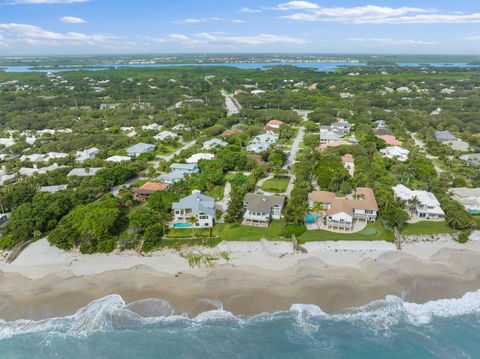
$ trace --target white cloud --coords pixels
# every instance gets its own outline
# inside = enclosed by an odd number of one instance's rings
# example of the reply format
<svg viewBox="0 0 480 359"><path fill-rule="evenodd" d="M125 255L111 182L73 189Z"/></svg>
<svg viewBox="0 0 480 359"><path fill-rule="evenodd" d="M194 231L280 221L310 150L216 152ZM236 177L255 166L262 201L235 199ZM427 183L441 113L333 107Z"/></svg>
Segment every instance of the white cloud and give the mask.
<svg viewBox="0 0 480 359"><path fill-rule="evenodd" d="M476 23L480 22L480 13L465 14L459 13L441 13L437 10L433 9L409 7L400 7L396 8L370 5L355 7L334 7L330 8L322 7L307 9L303 12L292 13L281 18L299 21L315 21L344 23L361 24L427 24L450 23ZM283 9L287 11L293 9Z"/></svg>
<svg viewBox="0 0 480 359"><path fill-rule="evenodd" d="M183 19L175 21L175 23L182 24L192 24L203 23L207 21L207 19L205 18L185 18L187 19Z"/></svg>
<svg viewBox="0 0 480 359"><path fill-rule="evenodd" d="M239 19L235 19L231 21L234 23L239 24L245 23L244 22L246 21Z"/></svg>
<svg viewBox="0 0 480 359"><path fill-rule="evenodd" d="M82 45L80 44L92 46L103 44L117 44L119 45L124 41L114 36L106 34L89 34L74 32L70 32L62 33L46 30L40 27L28 24L10 23L0 23L0 34L3 43L9 46L22 46L26 45L39 46Z"/></svg>
<svg viewBox="0 0 480 359"><path fill-rule="evenodd" d="M192 35L173 33L166 37L154 39L153 41L158 43L171 42L175 42L185 47L196 48L204 48L212 45L227 46L237 46L241 45L248 46L258 46L274 44L290 44L297 45L307 43L304 39L294 37L279 35L261 33L256 35L246 36L242 35L234 36L218 32L203 32Z"/></svg>
<svg viewBox="0 0 480 359"><path fill-rule="evenodd" d="M276 9L285 11L288 10L314 10L319 8L320 7L316 4L311 2L305 1L292 1L284 3L283 3L279 5Z"/></svg>
<svg viewBox="0 0 480 359"><path fill-rule="evenodd" d="M480 35L473 35L475 36L470 36L465 38L465 40L472 41L480 41Z"/></svg>
<svg viewBox="0 0 480 359"><path fill-rule="evenodd" d="M261 11L262 10L256 9L252 9L248 7L242 7L239 11L242 13L260 13Z"/></svg>
<svg viewBox="0 0 480 359"><path fill-rule="evenodd" d="M85 20L81 18L68 16L63 16L65 17L60 18L60 21L64 23L75 24L85 24L86 22Z"/></svg>
<svg viewBox="0 0 480 359"><path fill-rule="evenodd" d="M91 1L92 0L8 0L7 3L12 4L66 4L83 3Z"/></svg>
<svg viewBox="0 0 480 359"><path fill-rule="evenodd" d="M349 41L358 42L374 45L374 44L391 45L410 45L414 46L425 45L438 45L438 42L434 41L417 40L409 39L403 39L381 38L350 38Z"/></svg>
<svg viewBox="0 0 480 359"><path fill-rule="evenodd" d="M175 21L174 22L174 23L179 24L196 24L203 23L211 21L223 21L226 19L219 17L211 17L207 18L187 18Z"/></svg>

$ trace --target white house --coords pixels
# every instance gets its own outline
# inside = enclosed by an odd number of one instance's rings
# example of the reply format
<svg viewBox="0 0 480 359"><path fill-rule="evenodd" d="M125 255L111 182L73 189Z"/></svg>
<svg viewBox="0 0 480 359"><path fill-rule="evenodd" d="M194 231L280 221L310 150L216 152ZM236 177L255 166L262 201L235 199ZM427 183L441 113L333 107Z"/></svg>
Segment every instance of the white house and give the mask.
<svg viewBox="0 0 480 359"><path fill-rule="evenodd" d="M47 162L52 159L57 159L64 158L68 156L68 154L64 153L52 152L50 152L46 154L38 154L24 155L20 157L20 161L29 161L35 163L43 162Z"/></svg>
<svg viewBox="0 0 480 359"><path fill-rule="evenodd" d="M255 152L256 153L260 153L265 151L278 141L279 136L272 134L261 134L252 139L247 147L247 151Z"/></svg>
<svg viewBox="0 0 480 359"><path fill-rule="evenodd" d="M396 197L405 202L408 203L409 212L422 220L440 220L445 218L445 214L441 207L439 202L434 194L426 191L416 190L412 190L401 184L393 187L394 192Z"/></svg>
<svg viewBox="0 0 480 359"><path fill-rule="evenodd" d="M132 158L129 156L120 156L116 155L118 156L112 156L106 159L105 160L105 161L110 162L119 163L124 162L131 161Z"/></svg>
<svg viewBox="0 0 480 359"><path fill-rule="evenodd" d="M0 138L0 145L2 145L6 148L13 146L15 144L15 140L11 138Z"/></svg>
<svg viewBox="0 0 480 359"><path fill-rule="evenodd" d="M228 143L222 140L215 138L214 138L203 143L203 149L210 150L212 150L221 147L225 147L229 144Z"/></svg>
<svg viewBox="0 0 480 359"><path fill-rule="evenodd" d="M171 172L178 172L184 174L195 174L199 172L199 171L198 167L196 163L171 163L170 168Z"/></svg>
<svg viewBox="0 0 480 359"><path fill-rule="evenodd" d="M450 190L451 198L459 203L464 206L465 209L472 214L476 215L480 214L480 188L451 188Z"/></svg>
<svg viewBox="0 0 480 359"><path fill-rule="evenodd" d="M162 126L156 123L151 124L142 126L142 130L147 131L151 130L155 130L160 131L162 128Z"/></svg>
<svg viewBox="0 0 480 359"><path fill-rule="evenodd" d="M129 156L136 157L140 155L145 153L149 153L155 151L155 145L143 143L139 143L137 144L132 146L127 149L127 153Z"/></svg>
<svg viewBox="0 0 480 359"><path fill-rule="evenodd" d="M337 122L331 124L330 127L330 131L337 133L341 136L349 135L352 125L344 119L342 118L337 118Z"/></svg>
<svg viewBox="0 0 480 359"><path fill-rule="evenodd" d="M172 206L173 212L173 222L172 226L175 228L186 228L193 226L197 228L212 228L215 221L216 214L215 211L215 202L213 198L202 194L199 190L194 190L190 196L182 198L179 202L174 202ZM192 217L196 219L196 223L191 223L190 220Z"/></svg>
<svg viewBox="0 0 480 359"><path fill-rule="evenodd" d="M177 131L189 131L190 129L191 128L181 123L179 124L178 124L172 128L172 130Z"/></svg>
<svg viewBox="0 0 480 359"><path fill-rule="evenodd" d="M83 163L84 161L94 159L100 152L101 151L97 148L93 147L92 148L82 151L77 151L76 154L76 162L79 163Z"/></svg>
<svg viewBox="0 0 480 359"><path fill-rule="evenodd" d="M285 200L285 196L268 196L260 194L249 193L245 195L244 202L244 212L242 224L251 226L264 227L268 227L272 219L280 219L282 215L282 211L284 206Z"/></svg>
<svg viewBox="0 0 480 359"><path fill-rule="evenodd" d="M163 131L154 136L154 139L158 141L163 141L167 139L174 139L178 137L178 135L177 134L170 131Z"/></svg>
<svg viewBox="0 0 480 359"><path fill-rule="evenodd" d="M33 168L29 168L25 167L20 168L19 173L21 175L29 177L34 175L35 174L46 174L46 173L65 167L63 166L59 166L59 165L55 163L50 166L39 168L35 166Z"/></svg>
<svg viewBox="0 0 480 359"><path fill-rule="evenodd" d="M96 175L98 171L99 171L103 168L74 168L76 169L72 169L67 175L67 177L92 177Z"/></svg>
<svg viewBox="0 0 480 359"><path fill-rule="evenodd" d="M67 189L68 187L68 185L54 185L50 186L43 186L39 188L39 192L48 193L55 193L63 191Z"/></svg>
<svg viewBox="0 0 480 359"><path fill-rule="evenodd" d="M189 157L186 161L189 164L196 164L201 160L211 160L215 159L215 155L214 154L206 153L198 153Z"/></svg>
<svg viewBox="0 0 480 359"><path fill-rule="evenodd" d="M404 162L408 160L410 151L404 148L397 146L391 146L380 150L380 151L383 155L384 158L395 159L399 161Z"/></svg>
<svg viewBox="0 0 480 359"><path fill-rule="evenodd" d="M476 167L480 166L480 153L475 153L477 154L470 154L462 155L458 158L461 158L459 159L466 162L469 166Z"/></svg>
<svg viewBox="0 0 480 359"><path fill-rule="evenodd" d="M169 184L173 184L181 181L185 178L186 174L182 172L180 172L174 171L176 172L164 173L162 174L156 179L160 182Z"/></svg>
<svg viewBox="0 0 480 359"><path fill-rule="evenodd" d="M328 143L339 141L341 137L340 136L338 133L330 131L321 133L320 134L320 144L330 144Z"/></svg>
<svg viewBox="0 0 480 359"><path fill-rule="evenodd" d="M3 185L7 183L13 183L17 176L16 174L7 174L5 168L1 168L3 169L0 169L0 185Z"/></svg>

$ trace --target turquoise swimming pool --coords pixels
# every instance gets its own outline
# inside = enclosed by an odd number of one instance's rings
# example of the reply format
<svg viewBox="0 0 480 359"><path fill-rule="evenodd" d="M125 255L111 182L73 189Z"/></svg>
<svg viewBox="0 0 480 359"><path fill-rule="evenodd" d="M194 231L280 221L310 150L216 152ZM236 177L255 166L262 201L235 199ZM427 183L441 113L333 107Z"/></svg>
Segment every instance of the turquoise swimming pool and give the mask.
<svg viewBox="0 0 480 359"><path fill-rule="evenodd" d="M318 216L318 214L316 213L307 213L305 218L305 222L308 224L312 224L316 223Z"/></svg>
<svg viewBox="0 0 480 359"><path fill-rule="evenodd" d="M175 223L173 226L173 228L177 229L186 228L191 228L192 226L191 224L187 223Z"/></svg>

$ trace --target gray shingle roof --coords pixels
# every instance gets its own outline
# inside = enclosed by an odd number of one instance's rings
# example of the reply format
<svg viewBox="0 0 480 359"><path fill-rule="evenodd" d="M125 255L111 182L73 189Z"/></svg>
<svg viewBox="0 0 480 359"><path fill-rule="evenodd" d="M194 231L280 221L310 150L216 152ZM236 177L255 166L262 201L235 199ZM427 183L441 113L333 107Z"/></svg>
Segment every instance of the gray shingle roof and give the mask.
<svg viewBox="0 0 480 359"><path fill-rule="evenodd" d="M194 191L191 195L183 198L178 202L174 202L172 206L173 209L191 209L193 213L197 213L202 212L210 216L215 217L215 202L213 198L202 194L198 191Z"/></svg>
<svg viewBox="0 0 480 359"><path fill-rule="evenodd" d="M155 150L155 145L143 143L138 143L128 148L127 151L129 153L142 153L151 152Z"/></svg>
<svg viewBox="0 0 480 359"><path fill-rule="evenodd" d="M277 205L283 207L285 200L285 196L265 196L267 195L249 193L245 195L244 201L246 202L246 207L249 211L258 212L262 212L270 210L273 205Z"/></svg>

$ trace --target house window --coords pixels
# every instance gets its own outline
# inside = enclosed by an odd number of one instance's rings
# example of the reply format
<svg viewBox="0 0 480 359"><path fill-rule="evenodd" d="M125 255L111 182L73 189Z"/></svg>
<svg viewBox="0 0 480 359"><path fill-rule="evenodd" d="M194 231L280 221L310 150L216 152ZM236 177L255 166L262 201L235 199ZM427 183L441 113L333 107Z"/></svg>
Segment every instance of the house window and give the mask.
<svg viewBox="0 0 480 359"><path fill-rule="evenodd" d="M201 215L198 217L202 220L205 220L209 218L207 215Z"/></svg>

